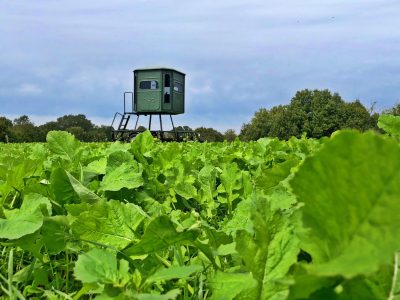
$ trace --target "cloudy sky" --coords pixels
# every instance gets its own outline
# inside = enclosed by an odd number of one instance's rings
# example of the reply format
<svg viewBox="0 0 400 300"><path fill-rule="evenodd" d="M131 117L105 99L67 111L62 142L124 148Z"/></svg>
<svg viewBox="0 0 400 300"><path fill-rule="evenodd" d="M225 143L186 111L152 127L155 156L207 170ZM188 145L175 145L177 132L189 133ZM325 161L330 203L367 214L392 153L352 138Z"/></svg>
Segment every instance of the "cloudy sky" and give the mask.
<svg viewBox="0 0 400 300"><path fill-rule="evenodd" d="M375 102L379 111L400 102L400 0L204 0L200 1L154 0L68 0L0 0L0 114L12 118L26 113L38 125L63 115L83 113L98 124L109 124L115 112L122 110L122 92L132 90L132 69L159 65L172 67L186 73L186 114L175 117L175 123L181 125L213 127L222 131L232 128L238 131L243 123L248 122L259 108L288 103L296 91L303 89L328 89L340 93L347 102L358 98L368 107Z"/></svg>

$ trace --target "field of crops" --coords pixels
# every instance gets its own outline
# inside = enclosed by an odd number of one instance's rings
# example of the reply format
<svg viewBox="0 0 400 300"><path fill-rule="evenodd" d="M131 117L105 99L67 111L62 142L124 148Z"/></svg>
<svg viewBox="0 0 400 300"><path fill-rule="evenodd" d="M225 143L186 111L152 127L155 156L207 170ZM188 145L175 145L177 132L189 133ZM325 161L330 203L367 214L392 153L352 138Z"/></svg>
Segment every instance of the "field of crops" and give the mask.
<svg viewBox="0 0 400 300"><path fill-rule="evenodd" d="M320 140L292 138L288 141L266 138L254 142L212 143L159 143L147 132L140 135L131 143L89 144L79 143L69 132L49 132L46 144L0 144L0 299L275 299L399 299L400 283L397 252L400 248L400 145L396 136L400 131L397 120L387 116L379 125L393 136L371 132L342 131Z"/></svg>

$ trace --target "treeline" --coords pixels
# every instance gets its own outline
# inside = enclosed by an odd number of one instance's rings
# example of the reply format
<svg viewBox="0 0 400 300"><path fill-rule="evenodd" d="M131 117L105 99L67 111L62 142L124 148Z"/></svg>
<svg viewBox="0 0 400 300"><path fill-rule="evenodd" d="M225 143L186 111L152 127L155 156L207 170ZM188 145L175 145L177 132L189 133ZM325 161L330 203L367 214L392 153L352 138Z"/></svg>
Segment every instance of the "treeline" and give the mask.
<svg viewBox="0 0 400 300"><path fill-rule="evenodd" d="M76 115L67 115L60 117L55 121L48 122L42 125L37 126L30 120L28 116L24 115L11 121L5 117L0 117L0 142L42 142L46 141L46 136L49 131L56 130L60 130L67 131L75 135L80 140L86 142L99 142L110 141L111 135L111 126L99 126L95 125L82 114Z"/></svg>
<svg viewBox="0 0 400 300"><path fill-rule="evenodd" d="M109 126L98 126L94 124L82 113L77 115L65 115L59 118L55 121L48 122L42 125L37 126L30 120L28 116L24 115L12 120L0 115L0 142L10 143L29 142L45 142L48 131L59 130L67 131L74 135L79 140L85 142L104 142L111 141L111 134L112 128ZM234 130L227 130L224 134L212 128L207 128L201 127L194 130L201 136L203 141L225 141L223 140L233 141L237 136ZM178 126L176 130L192 130L189 126ZM145 127L139 126L138 131L146 131Z"/></svg>
<svg viewBox="0 0 400 300"><path fill-rule="evenodd" d="M298 91L288 105L279 105L268 109L262 108L256 112L250 122L242 125L238 138L243 141L247 141L256 140L263 137L276 137L283 140L286 140L293 136L300 138L304 134L310 138L320 138L324 136L329 136L334 132L341 129L356 129L360 131L373 130L379 131L377 125L379 114L373 111L373 107L368 109L358 100L351 102L344 101L338 93L333 93L328 90L307 90ZM202 128L201 130L196 129L202 140L216 141L231 140L235 138L235 132L229 129L224 135L211 128ZM400 103L392 108L383 112L395 115L400 115ZM228 133L230 138L226 138Z"/></svg>
<svg viewBox="0 0 400 300"><path fill-rule="evenodd" d="M328 90L307 90L298 91L289 104L276 106L269 109L262 108L257 111L249 123L244 123L238 136L233 129L229 129L223 133L213 128L201 127L194 129L202 141L218 142L226 140L231 141L237 138L244 141L256 140L263 137L276 137L286 140L293 136L300 137L305 134L311 138L319 138L330 135L337 130L350 128L361 131L372 130L378 130L377 125L379 114L373 111L373 108L368 109L358 100L351 102L345 102L338 93L333 93ZM86 142L96 142L111 141L111 126L96 126L82 114L77 115L66 115L55 120L36 127L25 115L11 121L5 117L0 117L0 142L44 142L49 131L54 130L63 130L72 133L80 140ZM395 115L400 115L400 104L384 112ZM176 130L193 130L187 126L179 126ZM138 130L147 130L142 125Z"/></svg>
<svg viewBox="0 0 400 300"><path fill-rule="evenodd" d="M358 100L351 102L345 102L338 93L332 93L328 90L306 90L308 89L297 92L288 105L282 105L276 106L268 110L263 108L256 112L249 124L244 124L241 129L240 136L241 140L256 140L262 137L276 137L286 140L293 136L300 137L305 133L307 137L314 138L320 138L324 136L329 136L337 130L350 128L364 131L372 129L378 130L377 125L379 114L373 111L373 108L368 109Z"/></svg>

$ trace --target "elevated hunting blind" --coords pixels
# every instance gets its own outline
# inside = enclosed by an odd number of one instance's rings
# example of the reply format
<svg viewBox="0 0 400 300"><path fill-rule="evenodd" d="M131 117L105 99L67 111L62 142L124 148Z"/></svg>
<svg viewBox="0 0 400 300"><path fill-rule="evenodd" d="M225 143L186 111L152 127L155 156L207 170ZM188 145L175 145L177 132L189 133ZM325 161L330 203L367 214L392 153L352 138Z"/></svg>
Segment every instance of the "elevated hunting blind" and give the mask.
<svg viewBox="0 0 400 300"><path fill-rule="evenodd" d="M134 72L134 112L141 114L149 114L153 113L158 114L167 114L174 115L184 113L184 102L185 74L174 69L160 68L156 69L151 68L147 69L136 69Z"/></svg>
<svg viewBox="0 0 400 300"><path fill-rule="evenodd" d="M156 137L162 140L177 140L190 139L194 137L194 131L177 131L172 120L172 115L182 114L185 110L185 74L172 68L165 68L146 68L134 70L133 92L124 92L124 112L115 114L111 125L112 129L112 139L129 141L139 133L137 129L138 121L140 116L149 116L149 124L147 129ZM169 115L172 125L173 131L164 131L162 123L162 115ZM152 115L159 115L160 130L156 131L151 130ZM128 129L128 124L132 115L136 115L137 117L134 129ZM120 120L117 130L113 126L118 116ZM127 109L127 99L129 104Z"/></svg>

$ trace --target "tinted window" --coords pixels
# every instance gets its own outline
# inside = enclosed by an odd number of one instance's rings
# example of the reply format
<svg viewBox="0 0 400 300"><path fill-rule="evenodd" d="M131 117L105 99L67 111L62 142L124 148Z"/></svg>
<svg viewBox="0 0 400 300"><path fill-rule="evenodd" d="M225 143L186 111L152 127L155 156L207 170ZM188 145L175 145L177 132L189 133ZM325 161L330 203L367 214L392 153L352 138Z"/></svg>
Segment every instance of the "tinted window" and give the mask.
<svg viewBox="0 0 400 300"><path fill-rule="evenodd" d="M149 80L147 81L141 81L139 85L139 88L142 89L149 89L154 90L159 88L159 85L157 81L153 80Z"/></svg>
<svg viewBox="0 0 400 300"><path fill-rule="evenodd" d="M164 103L170 103L170 94L169 93L165 93L164 96Z"/></svg>
<svg viewBox="0 0 400 300"><path fill-rule="evenodd" d="M178 82L174 82L174 91L177 92L183 93L183 86L182 84Z"/></svg>
<svg viewBox="0 0 400 300"><path fill-rule="evenodd" d="M170 87L170 75L168 74L165 75L164 86L166 87Z"/></svg>

